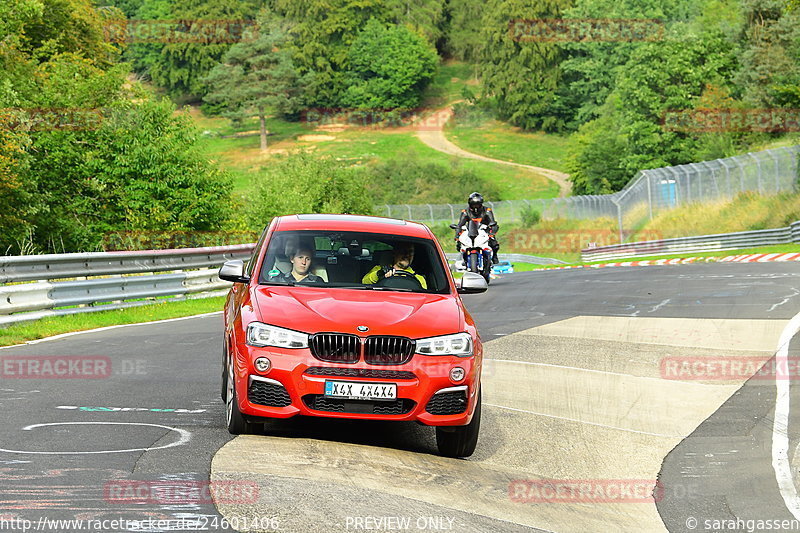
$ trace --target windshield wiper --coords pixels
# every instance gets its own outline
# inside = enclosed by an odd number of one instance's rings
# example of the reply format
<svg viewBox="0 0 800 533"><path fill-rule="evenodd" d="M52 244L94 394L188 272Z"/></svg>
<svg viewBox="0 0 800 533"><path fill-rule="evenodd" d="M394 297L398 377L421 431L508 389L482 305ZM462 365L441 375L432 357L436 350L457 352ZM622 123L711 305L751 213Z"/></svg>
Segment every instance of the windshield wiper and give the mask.
<svg viewBox="0 0 800 533"><path fill-rule="evenodd" d="M263 283L263 285L272 285L291 286L295 286L297 282L281 281L271 281Z"/></svg>

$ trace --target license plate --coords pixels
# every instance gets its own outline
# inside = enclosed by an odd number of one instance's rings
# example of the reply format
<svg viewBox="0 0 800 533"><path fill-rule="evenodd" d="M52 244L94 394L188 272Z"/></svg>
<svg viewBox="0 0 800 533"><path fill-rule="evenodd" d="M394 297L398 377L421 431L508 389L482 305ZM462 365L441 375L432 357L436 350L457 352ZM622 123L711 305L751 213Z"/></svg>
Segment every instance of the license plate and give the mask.
<svg viewBox="0 0 800 533"><path fill-rule="evenodd" d="M397 384L393 383L371 383L336 381L325 381L325 387L324 396L328 397L352 399L363 400L393 400L397 398Z"/></svg>

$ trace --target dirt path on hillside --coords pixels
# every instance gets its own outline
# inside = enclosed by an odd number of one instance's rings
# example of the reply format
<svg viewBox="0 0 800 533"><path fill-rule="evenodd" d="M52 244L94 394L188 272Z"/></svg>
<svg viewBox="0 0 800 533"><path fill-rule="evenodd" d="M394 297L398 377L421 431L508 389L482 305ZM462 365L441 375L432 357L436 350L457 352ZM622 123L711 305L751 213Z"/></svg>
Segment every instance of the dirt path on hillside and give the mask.
<svg viewBox="0 0 800 533"><path fill-rule="evenodd" d="M453 113L451 106L438 110L428 117L421 119L417 127L417 136L423 143L436 150L453 156L519 167L534 171L557 183L559 187L559 197L569 196L571 189L571 183L568 179L569 175L555 170L496 159L469 152L459 147L447 139L442 129Z"/></svg>

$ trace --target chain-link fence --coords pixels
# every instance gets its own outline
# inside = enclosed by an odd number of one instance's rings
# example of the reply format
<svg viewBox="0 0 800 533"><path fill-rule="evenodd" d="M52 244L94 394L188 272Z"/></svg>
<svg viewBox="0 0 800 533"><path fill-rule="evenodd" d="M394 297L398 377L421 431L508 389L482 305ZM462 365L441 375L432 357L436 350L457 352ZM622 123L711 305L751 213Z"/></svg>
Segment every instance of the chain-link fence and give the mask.
<svg viewBox="0 0 800 533"><path fill-rule="evenodd" d="M798 158L800 146L791 146L710 161L640 171L622 191L608 195L575 196L564 198L486 202L493 209L499 221L520 222L524 212L531 209L539 212L543 218L587 218L610 217L618 220L621 236L624 229L636 227L659 211L697 202L730 198L743 191L755 191L766 194L798 190ZM465 204L375 205L377 214L390 217L425 222L456 221Z"/></svg>

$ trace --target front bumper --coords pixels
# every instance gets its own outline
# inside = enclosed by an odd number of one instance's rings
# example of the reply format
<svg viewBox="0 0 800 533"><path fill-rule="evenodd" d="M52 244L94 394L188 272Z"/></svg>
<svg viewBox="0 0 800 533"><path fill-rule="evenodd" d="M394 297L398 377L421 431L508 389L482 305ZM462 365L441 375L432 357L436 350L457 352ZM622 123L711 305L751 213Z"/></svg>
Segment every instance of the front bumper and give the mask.
<svg viewBox="0 0 800 533"><path fill-rule="evenodd" d="M299 415L350 419L416 421L428 425L464 425L470 422L475 406L480 373L481 357L474 355L470 357L414 355L410 361L402 365L371 365L362 361L350 364L323 362L313 357L308 349L257 348L246 345L237 345L235 376L235 384L240 411L248 418L287 418ZM397 387L397 400L348 400L324 396L325 382L330 380L351 381L374 383L395 383ZM258 373L252 363L259 357L268 357L273 366L267 373ZM459 383L450 380L450 371L455 367L463 367L465 376Z"/></svg>

